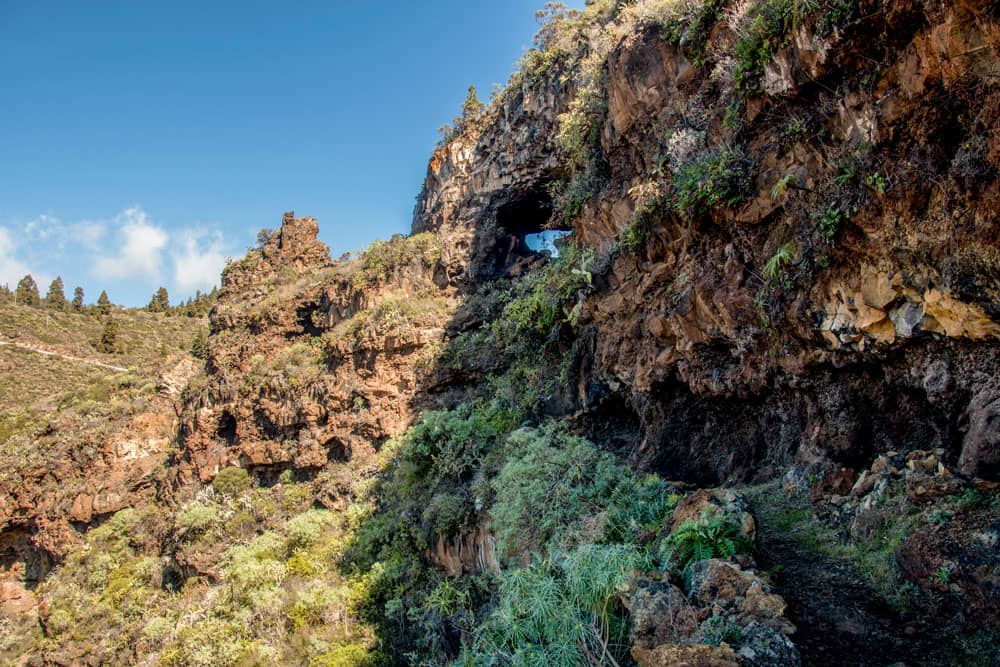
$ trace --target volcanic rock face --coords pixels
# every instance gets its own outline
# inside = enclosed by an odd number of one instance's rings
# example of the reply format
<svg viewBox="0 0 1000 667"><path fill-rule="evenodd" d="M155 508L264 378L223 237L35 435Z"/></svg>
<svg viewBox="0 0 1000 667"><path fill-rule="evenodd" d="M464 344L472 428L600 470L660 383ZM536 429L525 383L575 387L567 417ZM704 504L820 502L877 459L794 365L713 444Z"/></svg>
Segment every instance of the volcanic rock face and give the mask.
<svg viewBox="0 0 1000 667"><path fill-rule="evenodd" d="M5 477L0 484L0 607L5 613L34 611L35 601L32 592L56 563L80 543L77 527L85 527L123 509L154 500L163 489L164 471L172 452L178 425L176 413L180 405L180 389L195 372L195 362L188 356L168 358L155 367L155 393L141 404L143 409L109 419L107 423L78 423L71 415L58 415L34 442L35 452L6 460Z"/></svg>
<svg viewBox="0 0 1000 667"><path fill-rule="evenodd" d="M578 338L591 342L579 388L603 385L622 398L641 429L635 461L666 473L709 482L765 477L794 460L862 466L884 451L940 448L967 473L996 477L991 409L1000 335L997 180L1000 144L992 129L1000 120L1000 97L995 84L998 32L984 2L893 3L887 11L864 1L858 11L869 19L833 31L804 26L767 62L762 81L764 95L750 98L742 109L728 98L733 63L698 64L654 29L639 30L611 49L604 72L607 112L599 121L599 150L608 172L571 225L576 242L599 251L593 291L581 304ZM510 237L534 225L540 192L548 192L568 171L554 157L553 135L577 91L564 73L548 74L505 97L481 131L440 148L432 161L414 217L414 230L446 230L462 239L470 281L493 274L503 264ZM749 179L735 207L713 206L708 216L643 216L646 190L683 188L684 166L720 148L733 149ZM635 253L622 249L617 237L636 218L645 226L645 239ZM706 51L723 51L739 37L721 21L711 31Z"/></svg>
<svg viewBox="0 0 1000 667"><path fill-rule="evenodd" d="M264 474L285 469L319 470L331 462L347 462L357 450L369 451L406 427L415 415L413 406L421 355L444 335L432 307L447 308L448 283L434 280L441 267L438 260L400 265L367 284L364 260L331 262L326 246L317 240L317 221L286 213L281 228L245 259L226 268L220 302L212 316L213 334L209 347L207 384L190 394L183 417L184 464L180 478L210 480L226 465L240 465ZM414 301L429 308L419 323L394 311L420 291L434 294L433 300ZM368 311L380 308L393 320L372 322Z"/></svg>

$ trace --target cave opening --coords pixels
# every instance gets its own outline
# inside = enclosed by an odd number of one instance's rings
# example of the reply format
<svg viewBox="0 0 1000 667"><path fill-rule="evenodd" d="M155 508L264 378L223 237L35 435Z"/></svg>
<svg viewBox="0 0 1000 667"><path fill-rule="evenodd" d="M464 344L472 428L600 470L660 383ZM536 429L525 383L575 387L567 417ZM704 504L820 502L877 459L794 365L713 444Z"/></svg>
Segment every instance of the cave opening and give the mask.
<svg viewBox="0 0 1000 667"><path fill-rule="evenodd" d="M217 430L217 436L231 446L237 442L237 423L235 417L228 412L223 412L219 420Z"/></svg>
<svg viewBox="0 0 1000 667"><path fill-rule="evenodd" d="M33 591L45 578L54 566L54 560L48 552L40 548L33 542L31 530L14 526L0 534L0 581L7 580L19 582L26 590Z"/></svg>
<svg viewBox="0 0 1000 667"><path fill-rule="evenodd" d="M540 185L530 190L513 195L497 208L496 218L498 226L509 236L511 250L510 255L516 257L549 252L553 257L558 256L558 240L568 235L571 230L559 226L553 218L554 203L546 187Z"/></svg>

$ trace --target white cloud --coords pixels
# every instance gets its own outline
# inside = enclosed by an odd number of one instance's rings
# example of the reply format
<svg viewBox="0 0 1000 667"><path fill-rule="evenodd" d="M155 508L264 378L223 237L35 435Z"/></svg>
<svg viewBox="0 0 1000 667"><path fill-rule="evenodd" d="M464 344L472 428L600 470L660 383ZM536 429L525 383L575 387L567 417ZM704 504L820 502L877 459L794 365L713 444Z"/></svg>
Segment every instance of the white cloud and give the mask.
<svg viewBox="0 0 1000 667"><path fill-rule="evenodd" d="M24 228L25 236L33 240L47 240L55 234L61 232L64 228L59 218L46 214L42 214L37 218L27 223Z"/></svg>
<svg viewBox="0 0 1000 667"><path fill-rule="evenodd" d="M30 272L27 265L17 259L15 255L16 247L13 236L8 229L0 227L0 285L6 284L10 289L14 289L21 278Z"/></svg>
<svg viewBox="0 0 1000 667"><path fill-rule="evenodd" d="M175 290L180 293L189 294L196 290L208 291L219 282L220 273L225 265L226 259L222 234L218 231L211 233L198 230L186 230L181 236L179 248L172 251Z"/></svg>
<svg viewBox="0 0 1000 667"><path fill-rule="evenodd" d="M76 243L78 243L91 250L96 250L100 248L101 242L107 234L107 224L103 222L89 221L83 221L69 226L69 237Z"/></svg>
<svg viewBox="0 0 1000 667"><path fill-rule="evenodd" d="M109 256L99 256L94 260L93 273L99 277L110 280L121 280L133 278L142 278L151 283L158 283L161 279L162 251L168 246L169 236L165 230L153 224L151 220L140 207L131 207L115 218L114 223L119 227L118 234L120 241L120 246L117 253Z"/></svg>
<svg viewBox="0 0 1000 667"><path fill-rule="evenodd" d="M193 296L196 290L208 291L219 283L220 274L232 249L216 226L192 222L188 228L171 227L157 223L139 206L133 206L112 217L64 221L50 212L27 220L4 222L0 229L0 285L8 283L12 289L31 268L42 294L55 274L62 274L68 294L76 284L84 285L89 300L105 288L114 301L131 305L140 305L146 302L154 289L160 286L169 287L174 301ZM89 273L90 282L81 279Z"/></svg>

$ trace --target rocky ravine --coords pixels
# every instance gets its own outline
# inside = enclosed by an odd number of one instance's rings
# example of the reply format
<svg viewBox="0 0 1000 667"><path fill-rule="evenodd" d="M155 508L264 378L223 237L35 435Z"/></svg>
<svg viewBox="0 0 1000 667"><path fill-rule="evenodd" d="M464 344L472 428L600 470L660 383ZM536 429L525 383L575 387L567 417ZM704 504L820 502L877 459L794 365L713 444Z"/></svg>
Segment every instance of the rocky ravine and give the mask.
<svg viewBox="0 0 1000 667"><path fill-rule="evenodd" d="M193 374L176 410L169 404L169 444L117 452L137 466L136 476L112 474L116 496L68 492L56 502L9 489L0 509L24 534L6 528L11 568L32 558L33 503L68 529L153 496L180 503L229 465L244 468L263 486L276 488L287 471L314 483L315 503L338 512L353 502L354 482L379 476L370 461L389 439L405 431L424 409L455 406L480 391L500 365L485 352L462 366L443 359L458 341L496 318L483 297L549 265L547 257L529 251L524 237L554 225L584 249L577 271L585 276L544 346L563 355L565 382L533 406L536 416L557 419L625 458L636 471L658 473L686 498L648 540L667 539L710 506L744 537L729 559L703 558L686 573L687 582L638 572L616 597L630 617L629 654L640 665L745 665L947 663L939 637L984 629L995 632L1000 603L996 494L1000 473L1000 306L1000 82L1000 27L994 2L830 2L770 30L751 63L744 47L762 29L754 14L788 4L714 2L694 14L652 18L643 10L594 4L577 27L566 21L574 46L543 66L529 64L494 103L435 152L414 215L413 236L374 247L362 257L331 261L314 219L285 214L281 228L224 273L204 374ZM929 606L909 621L881 605L834 544L876 544ZM435 535L423 556L453 577L499 570L488 515L470 531ZM165 549L161 555L193 581L214 581L217 565ZM445 639L453 648L467 638L464 628ZM824 529L803 534L815 511ZM581 127L580 142L567 141L567 128Z"/></svg>

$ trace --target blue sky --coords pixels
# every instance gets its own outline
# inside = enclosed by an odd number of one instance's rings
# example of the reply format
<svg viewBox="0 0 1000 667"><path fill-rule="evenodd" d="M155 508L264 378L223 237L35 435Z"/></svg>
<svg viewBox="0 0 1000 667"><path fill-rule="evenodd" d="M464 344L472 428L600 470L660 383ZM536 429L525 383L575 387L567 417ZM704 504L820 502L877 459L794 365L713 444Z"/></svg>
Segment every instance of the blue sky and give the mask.
<svg viewBox="0 0 1000 667"><path fill-rule="evenodd" d="M161 284L177 299L211 287L226 257L242 257L261 227L276 227L285 209L316 217L334 256L409 229L413 207L439 127L457 114L471 82L488 101L492 84L505 82L538 28L533 16L544 0L401 2L142 2L0 1L0 82L5 96L0 108L0 282L12 285L29 270L43 289L60 273L68 290L82 284L90 302L105 288L114 302L141 306Z"/></svg>

